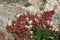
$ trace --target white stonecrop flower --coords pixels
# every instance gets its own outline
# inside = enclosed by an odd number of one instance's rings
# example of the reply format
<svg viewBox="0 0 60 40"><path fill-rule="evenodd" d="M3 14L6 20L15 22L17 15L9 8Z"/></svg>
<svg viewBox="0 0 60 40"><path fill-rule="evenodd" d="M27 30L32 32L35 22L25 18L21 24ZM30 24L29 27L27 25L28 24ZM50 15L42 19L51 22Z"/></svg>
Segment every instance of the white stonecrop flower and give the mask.
<svg viewBox="0 0 60 40"><path fill-rule="evenodd" d="M34 20L38 22L39 22L39 21L36 17Z"/></svg>
<svg viewBox="0 0 60 40"><path fill-rule="evenodd" d="M49 28L50 31L52 28Z"/></svg>
<svg viewBox="0 0 60 40"><path fill-rule="evenodd" d="M32 25L28 25L30 26L31 29L32 27Z"/></svg>
<svg viewBox="0 0 60 40"><path fill-rule="evenodd" d="M27 25L24 26L29 29L31 28Z"/></svg>
<svg viewBox="0 0 60 40"><path fill-rule="evenodd" d="M25 23L25 21L23 22L19 22L21 23Z"/></svg>
<svg viewBox="0 0 60 40"><path fill-rule="evenodd" d="M18 17L22 14L18 14L17 17Z"/></svg>
<svg viewBox="0 0 60 40"><path fill-rule="evenodd" d="M31 20L29 20L28 23L31 24L34 22Z"/></svg>
<svg viewBox="0 0 60 40"><path fill-rule="evenodd" d="M49 19L47 22L48 26L50 23Z"/></svg>
<svg viewBox="0 0 60 40"><path fill-rule="evenodd" d="M50 23L51 27L54 23L52 20Z"/></svg>
<svg viewBox="0 0 60 40"><path fill-rule="evenodd" d="M50 30L54 31L56 29L53 28Z"/></svg>
<svg viewBox="0 0 60 40"><path fill-rule="evenodd" d="M33 36L30 37L33 38Z"/></svg>
<svg viewBox="0 0 60 40"><path fill-rule="evenodd" d="M33 32L34 31L30 31L31 35Z"/></svg>
<svg viewBox="0 0 60 40"><path fill-rule="evenodd" d="M26 20L29 20L28 16L27 18L26 16Z"/></svg>

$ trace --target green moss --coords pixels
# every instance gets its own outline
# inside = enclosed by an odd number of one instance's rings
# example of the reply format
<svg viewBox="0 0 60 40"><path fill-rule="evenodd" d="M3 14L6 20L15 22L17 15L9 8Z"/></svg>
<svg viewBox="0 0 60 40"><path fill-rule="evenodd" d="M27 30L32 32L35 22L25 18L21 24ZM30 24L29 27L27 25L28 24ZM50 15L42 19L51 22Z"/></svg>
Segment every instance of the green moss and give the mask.
<svg viewBox="0 0 60 40"><path fill-rule="evenodd" d="M45 7L41 7L40 10L43 11Z"/></svg>
<svg viewBox="0 0 60 40"><path fill-rule="evenodd" d="M34 40L58 40L56 39L55 38L52 34L51 36L51 32L46 28L40 28L42 29L35 27L32 29L34 30L33 37Z"/></svg>

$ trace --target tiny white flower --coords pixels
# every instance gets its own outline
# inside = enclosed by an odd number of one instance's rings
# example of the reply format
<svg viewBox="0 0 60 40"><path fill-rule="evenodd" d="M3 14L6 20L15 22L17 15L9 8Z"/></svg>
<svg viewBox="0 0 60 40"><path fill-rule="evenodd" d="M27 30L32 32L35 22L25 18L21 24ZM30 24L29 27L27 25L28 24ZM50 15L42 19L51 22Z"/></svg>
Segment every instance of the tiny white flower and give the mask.
<svg viewBox="0 0 60 40"><path fill-rule="evenodd" d="M48 29L51 30L51 28Z"/></svg>
<svg viewBox="0 0 60 40"><path fill-rule="evenodd" d="M27 18L26 16L26 20L29 20L28 16Z"/></svg>
<svg viewBox="0 0 60 40"><path fill-rule="evenodd" d="M53 25L54 22L52 21L51 20L50 25Z"/></svg>
<svg viewBox="0 0 60 40"><path fill-rule="evenodd" d="M31 35L33 32L34 31L30 31Z"/></svg>
<svg viewBox="0 0 60 40"><path fill-rule="evenodd" d="M53 27L52 31L55 30Z"/></svg>
<svg viewBox="0 0 60 40"><path fill-rule="evenodd" d="M27 25L24 26L29 29L31 28Z"/></svg>
<svg viewBox="0 0 60 40"><path fill-rule="evenodd" d="M31 20L29 20L28 23L31 24L34 22Z"/></svg>
<svg viewBox="0 0 60 40"><path fill-rule="evenodd" d="M39 22L37 18L33 19L38 22Z"/></svg>
<svg viewBox="0 0 60 40"><path fill-rule="evenodd" d="M22 14L18 14L17 17L18 17Z"/></svg>
<svg viewBox="0 0 60 40"><path fill-rule="evenodd" d="M33 36L30 37L33 38Z"/></svg>
<svg viewBox="0 0 60 40"><path fill-rule="evenodd" d="M32 25L28 25L30 26L31 29L32 27Z"/></svg>
<svg viewBox="0 0 60 40"><path fill-rule="evenodd" d="M16 25L15 23L14 25Z"/></svg>
<svg viewBox="0 0 60 40"><path fill-rule="evenodd" d="M22 23L26 23L24 22L19 22Z"/></svg>
<svg viewBox="0 0 60 40"><path fill-rule="evenodd" d="M47 24L50 24L50 21L48 19Z"/></svg>

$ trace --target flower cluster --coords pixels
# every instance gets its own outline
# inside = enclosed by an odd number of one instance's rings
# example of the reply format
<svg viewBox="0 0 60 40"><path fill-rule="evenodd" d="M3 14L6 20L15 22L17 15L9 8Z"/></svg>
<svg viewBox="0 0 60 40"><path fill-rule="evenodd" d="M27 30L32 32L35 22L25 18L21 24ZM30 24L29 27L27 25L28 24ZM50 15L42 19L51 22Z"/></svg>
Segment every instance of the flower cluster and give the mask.
<svg viewBox="0 0 60 40"><path fill-rule="evenodd" d="M55 30L51 24L52 18L50 18L54 15L55 11L53 10L49 11L47 11L42 14L42 18L46 23L49 30L54 31L55 31Z"/></svg>
<svg viewBox="0 0 60 40"><path fill-rule="evenodd" d="M43 19L46 21L49 21L47 20L51 21L52 19L51 20L52 15L56 12L53 10L49 11L47 11L42 14Z"/></svg>
<svg viewBox="0 0 60 40"><path fill-rule="evenodd" d="M31 30L34 26L40 28L44 28L43 24L45 23L42 23L48 20L51 21L51 18L54 13L54 11L46 11L48 12L44 12L44 15L43 13L42 18L39 18L39 17L29 13L26 13L18 14L16 20L12 20L10 25L7 25L7 31L12 33L15 39L16 40L25 40L23 39L27 40L31 40L32 36L32 32L33 33ZM53 27L46 23L49 29L53 28Z"/></svg>

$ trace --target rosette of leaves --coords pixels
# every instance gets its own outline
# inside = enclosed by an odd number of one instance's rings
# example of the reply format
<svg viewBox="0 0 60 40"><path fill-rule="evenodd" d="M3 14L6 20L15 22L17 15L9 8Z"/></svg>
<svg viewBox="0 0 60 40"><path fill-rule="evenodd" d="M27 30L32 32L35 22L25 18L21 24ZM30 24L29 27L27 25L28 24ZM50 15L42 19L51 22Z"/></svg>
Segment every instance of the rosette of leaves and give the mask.
<svg viewBox="0 0 60 40"><path fill-rule="evenodd" d="M34 27L33 30L33 40L56 40L58 39L54 37L50 31L46 28L40 28Z"/></svg>

